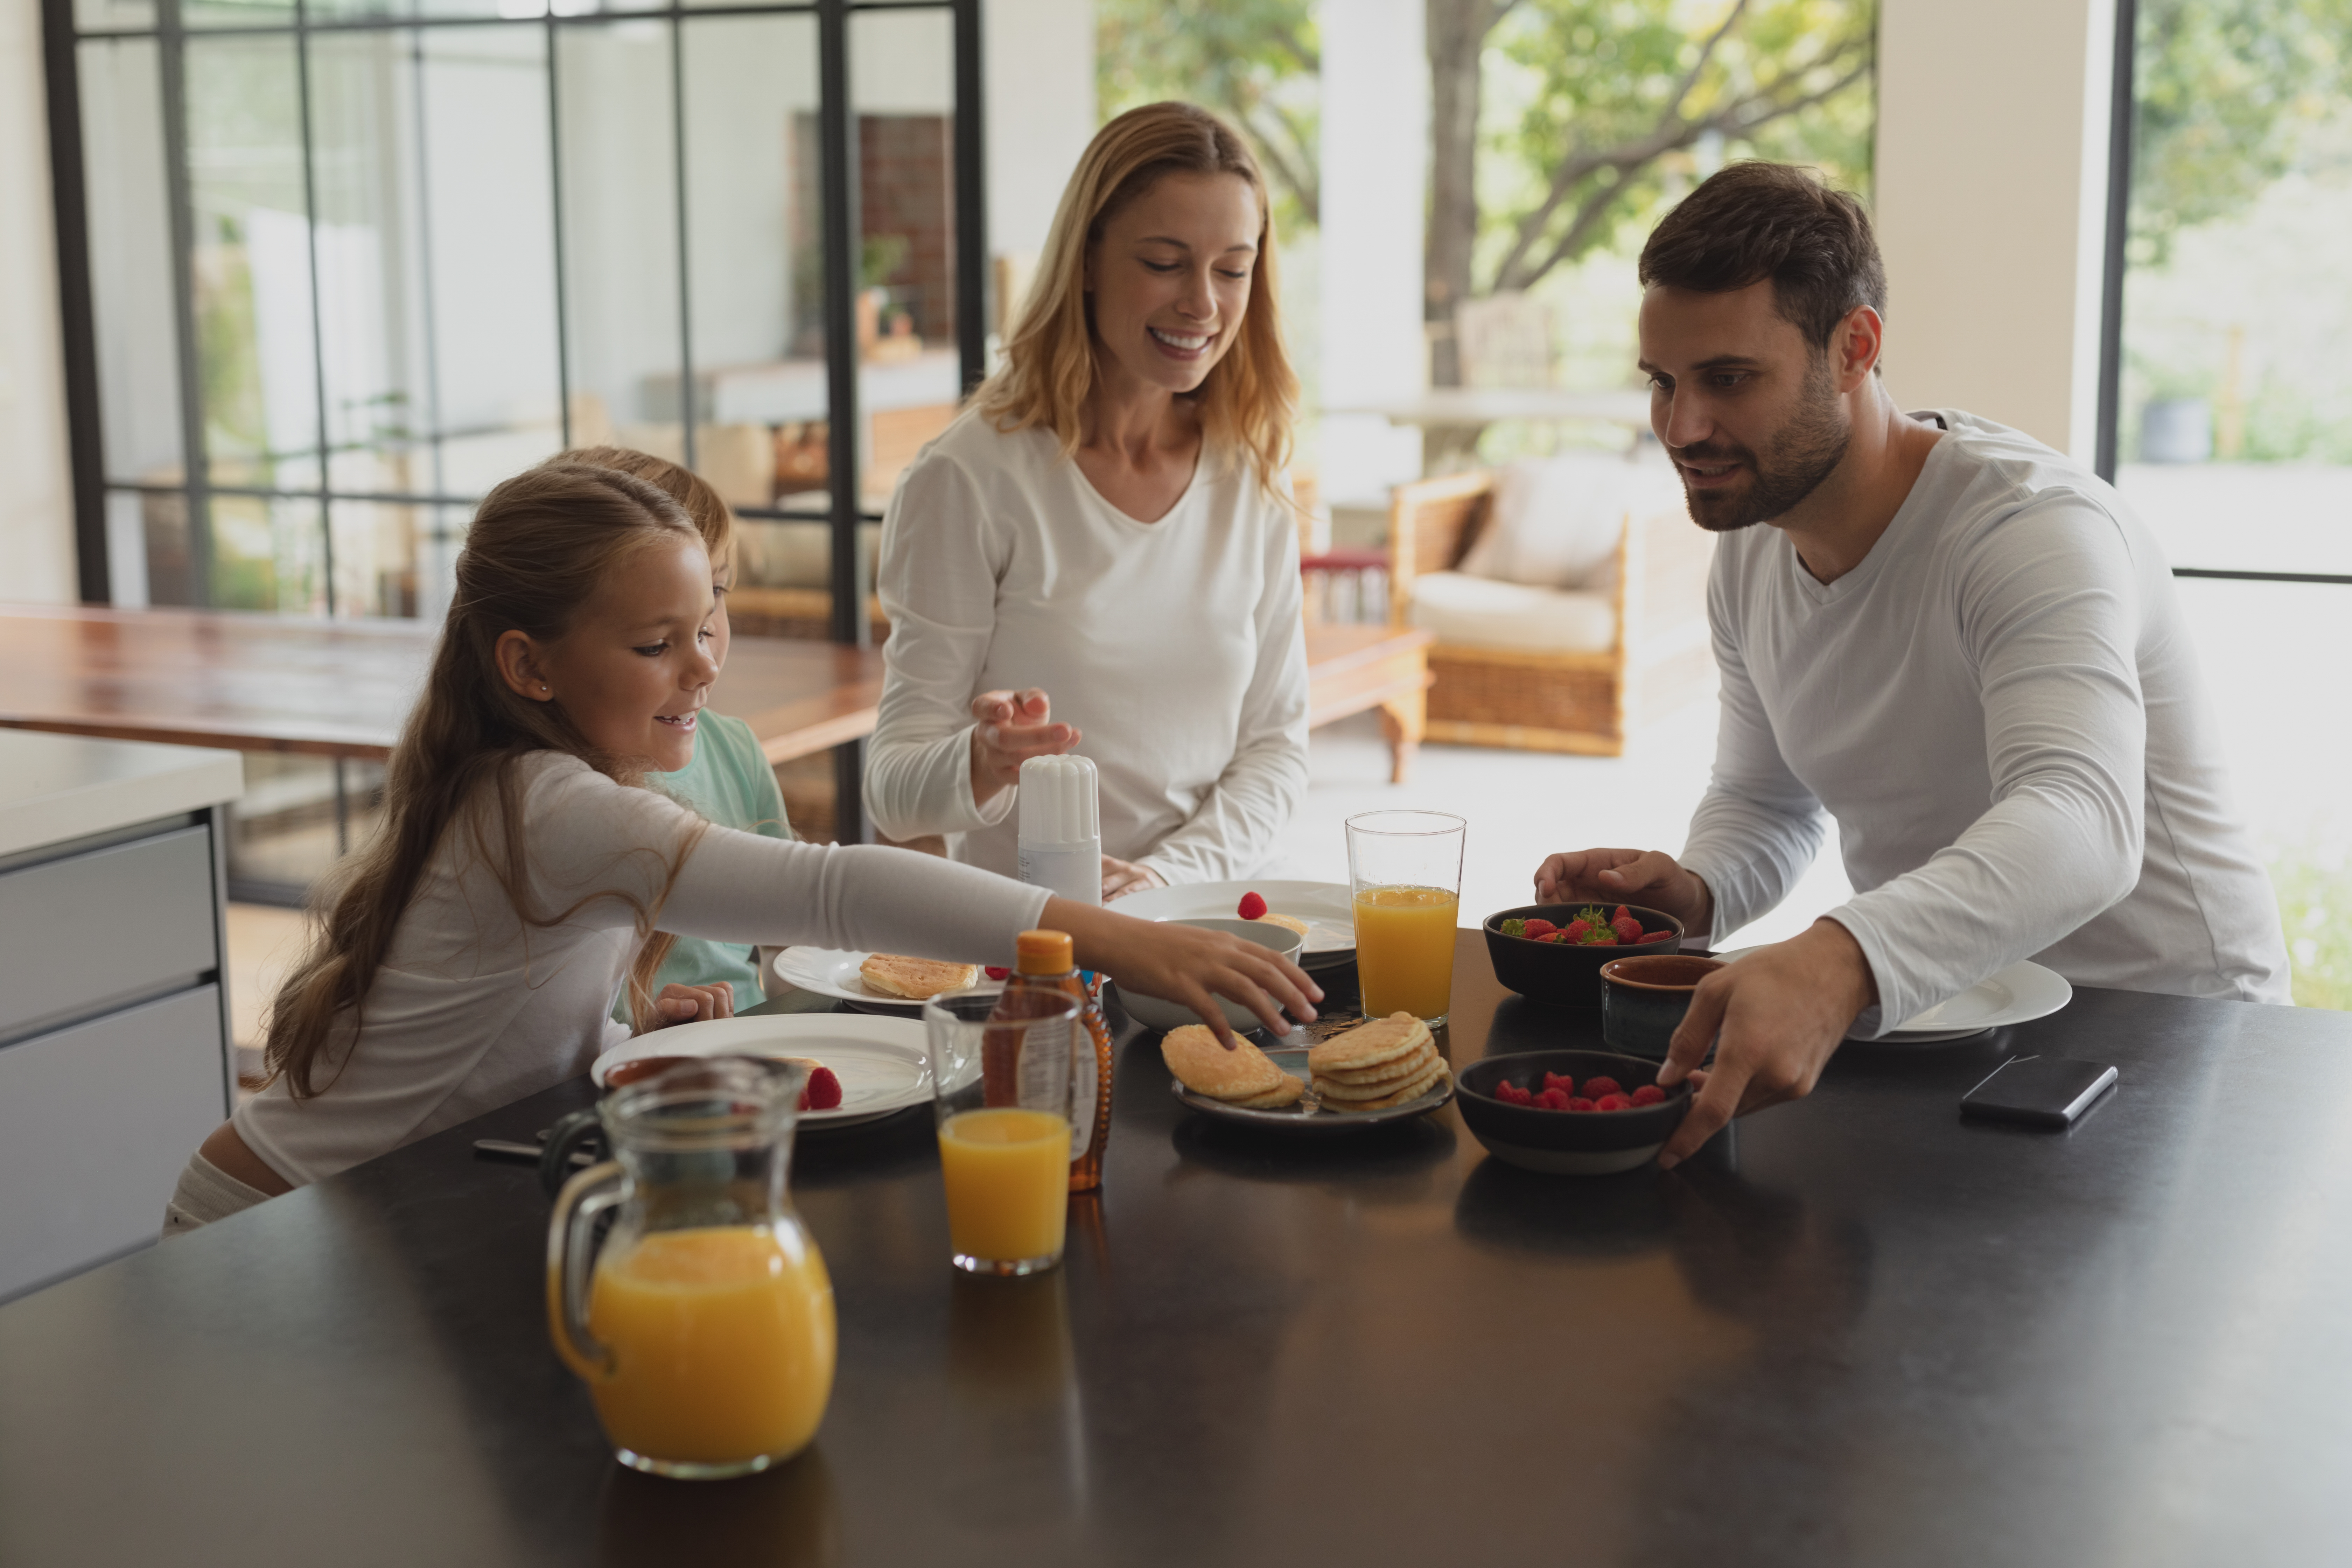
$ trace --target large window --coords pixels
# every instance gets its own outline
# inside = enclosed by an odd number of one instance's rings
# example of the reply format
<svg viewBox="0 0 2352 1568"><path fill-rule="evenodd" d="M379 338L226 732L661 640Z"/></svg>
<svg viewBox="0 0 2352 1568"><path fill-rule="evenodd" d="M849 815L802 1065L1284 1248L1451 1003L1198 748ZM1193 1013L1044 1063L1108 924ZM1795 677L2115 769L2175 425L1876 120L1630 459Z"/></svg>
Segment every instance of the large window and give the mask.
<svg viewBox="0 0 2352 1568"><path fill-rule="evenodd" d="M2131 79L2111 237L2111 347L2105 453L2118 488L2158 534L2174 565L2220 717L2239 800L2272 867L2294 963L2297 999L2308 1005L2352 1006L2352 823L2340 782L2352 757L2352 729L2323 674L2345 667L2352 622L2352 291L2343 273L2352 230L2352 3L2325 0L2125 0L2117 58Z"/></svg>
<svg viewBox="0 0 2352 1568"><path fill-rule="evenodd" d="M866 596L859 539L912 451L944 425L983 362L976 2L641 5L624 0L48 0L51 29L70 31L75 70L51 89L79 102L79 145L59 148L60 223L87 240L87 274L65 279L72 374L94 415L76 429L85 574L120 604L172 604L336 616L438 616L469 510L491 484L565 447L615 442L683 459L713 482L751 522L740 603L748 629L857 637Z"/></svg>

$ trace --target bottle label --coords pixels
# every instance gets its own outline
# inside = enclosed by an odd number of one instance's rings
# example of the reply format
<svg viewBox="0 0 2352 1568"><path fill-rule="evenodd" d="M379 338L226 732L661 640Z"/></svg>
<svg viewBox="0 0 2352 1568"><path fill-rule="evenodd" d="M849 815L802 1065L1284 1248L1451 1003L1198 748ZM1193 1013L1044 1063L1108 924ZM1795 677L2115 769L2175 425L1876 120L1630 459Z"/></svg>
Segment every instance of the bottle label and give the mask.
<svg viewBox="0 0 2352 1568"><path fill-rule="evenodd" d="M1073 1022L1071 1035L1071 1159L1074 1163L1085 1157L1090 1146L1097 1116L1098 1091L1098 1060L1092 1032L1083 1013Z"/></svg>

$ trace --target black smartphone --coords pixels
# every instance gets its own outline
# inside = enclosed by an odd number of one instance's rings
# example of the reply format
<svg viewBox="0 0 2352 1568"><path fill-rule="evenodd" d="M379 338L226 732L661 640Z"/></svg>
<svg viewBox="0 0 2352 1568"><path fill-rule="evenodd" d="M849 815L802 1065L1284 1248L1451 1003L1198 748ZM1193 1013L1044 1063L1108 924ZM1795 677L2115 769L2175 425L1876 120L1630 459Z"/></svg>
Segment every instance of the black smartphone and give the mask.
<svg viewBox="0 0 2352 1568"><path fill-rule="evenodd" d="M1965 1094L1960 1102L1963 1114L2058 1129L2068 1128L2120 1078L2116 1067L2060 1057L2014 1057Z"/></svg>

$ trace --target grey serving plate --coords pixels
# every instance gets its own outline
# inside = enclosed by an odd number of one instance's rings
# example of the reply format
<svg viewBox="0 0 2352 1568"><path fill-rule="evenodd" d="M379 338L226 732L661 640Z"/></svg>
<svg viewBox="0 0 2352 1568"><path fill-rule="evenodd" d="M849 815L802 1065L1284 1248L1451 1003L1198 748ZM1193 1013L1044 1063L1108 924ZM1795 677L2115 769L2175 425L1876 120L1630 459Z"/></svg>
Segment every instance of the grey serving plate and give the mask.
<svg viewBox="0 0 2352 1568"><path fill-rule="evenodd" d="M1171 1077L1171 1091L1187 1108L1221 1121L1292 1135L1307 1136L1341 1135L1425 1115L1447 1103L1454 1097L1454 1077L1450 1064L1441 1082L1419 1097L1382 1110L1365 1112L1341 1112L1321 1110L1310 1089L1290 1107L1276 1110L1254 1110L1238 1107L1196 1093ZM1265 1054L1291 1076L1311 1081L1306 1048L1269 1048Z"/></svg>

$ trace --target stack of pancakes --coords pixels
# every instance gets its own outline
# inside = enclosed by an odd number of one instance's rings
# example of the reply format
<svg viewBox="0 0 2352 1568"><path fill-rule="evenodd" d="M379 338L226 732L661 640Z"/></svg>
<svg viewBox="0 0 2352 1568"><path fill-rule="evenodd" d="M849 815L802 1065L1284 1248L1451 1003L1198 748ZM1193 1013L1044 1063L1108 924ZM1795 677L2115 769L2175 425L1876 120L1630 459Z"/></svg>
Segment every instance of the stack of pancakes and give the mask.
<svg viewBox="0 0 2352 1568"><path fill-rule="evenodd" d="M1407 1013L1400 1012L1374 1020L1315 1045L1307 1054L1315 1089L1324 1110L1336 1112L1365 1112L1388 1109L1421 1096L1444 1081L1448 1069L1425 1023Z"/></svg>
<svg viewBox="0 0 2352 1568"><path fill-rule="evenodd" d="M1227 1050L1206 1026L1192 1025L1170 1031L1160 1041L1164 1062L1186 1088L1205 1097L1244 1109L1272 1110L1288 1107L1300 1098L1306 1087L1304 1081L1285 1072L1252 1043L1236 1037L1234 1048Z"/></svg>

